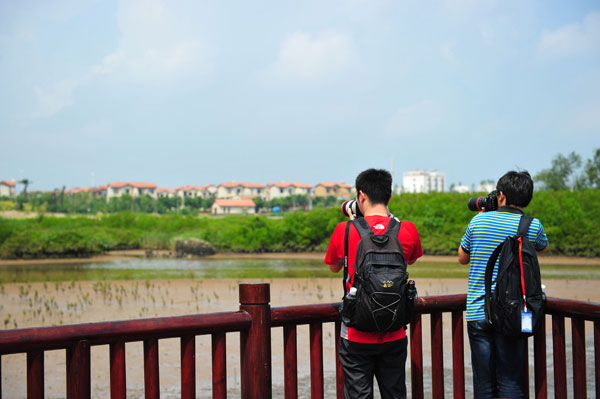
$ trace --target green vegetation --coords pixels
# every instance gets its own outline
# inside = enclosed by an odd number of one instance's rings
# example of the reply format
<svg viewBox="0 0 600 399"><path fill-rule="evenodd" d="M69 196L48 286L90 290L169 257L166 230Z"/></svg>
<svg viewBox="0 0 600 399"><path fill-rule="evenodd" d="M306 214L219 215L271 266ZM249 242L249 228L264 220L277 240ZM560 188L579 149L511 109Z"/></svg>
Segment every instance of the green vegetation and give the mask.
<svg viewBox="0 0 600 399"><path fill-rule="evenodd" d="M336 204L333 208L315 209L309 212L286 213L281 217L257 216L201 217L172 214L164 215L124 212L94 217L81 216L60 218L40 215L37 219L0 219L0 257L9 258L84 257L115 249L172 249L175 238L198 238L208 242L219 252L287 252L324 251L335 225L345 220ZM541 220L549 237L552 255L600 257L600 190L587 189L575 191L537 191L526 213ZM466 226L474 214L465 206L471 194L433 193L429 194L406 194L392 197L390 211L400 218L412 221L419 231L425 254L454 255Z"/></svg>

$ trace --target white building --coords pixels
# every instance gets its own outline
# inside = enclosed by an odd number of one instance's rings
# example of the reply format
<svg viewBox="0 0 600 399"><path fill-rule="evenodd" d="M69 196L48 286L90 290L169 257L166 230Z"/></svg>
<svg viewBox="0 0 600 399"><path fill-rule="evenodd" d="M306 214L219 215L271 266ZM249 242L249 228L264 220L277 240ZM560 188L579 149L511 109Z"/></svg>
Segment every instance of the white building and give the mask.
<svg viewBox="0 0 600 399"><path fill-rule="evenodd" d="M266 188L261 184L245 183L232 182L228 183L220 184L217 188L216 194L216 198L229 199L234 199L251 198L262 197Z"/></svg>
<svg viewBox="0 0 600 399"><path fill-rule="evenodd" d="M255 204L252 200L248 199L216 199L211 208L213 215L222 215L245 214L255 214Z"/></svg>
<svg viewBox="0 0 600 399"><path fill-rule="evenodd" d="M16 185L14 180L10 181L0 181L0 197L15 197L16 195Z"/></svg>
<svg viewBox="0 0 600 399"><path fill-rule="evenodd" d="M494 183L483 183L485 184L480 184L477 188L476 192L483 192L488 193L496 189L496 184Z"/></svg>
<svg viewBox="0 0 600 399"><path fill-rule="evenodd" d="M452 187L452 191L458 193L466 193L470 192L470 188L468 185L460 184Z"/></svg>
<svg viewBox="0 0 600 399"><path fill-rule="evenodd" d="M412 193L420 193L441 192L445 192L445 175L435 170L425 171L416 170L403 173L403 192Z"/></svg>
<svg viewBox="0 0 600 399"><path fill-rule="evenodd" d="M157 198L157 185L152 183L143 183L121 182L115 183L109 183L107 187L107 201L114 197L119 197L125 194L135 197L147 195L155 199Z"/></svg>
<svg viewBox="0 0 600 399"><path fill-rule="evenodd" d="M166 188L158 188L157 190L157 194L158 198L172 198L176 196L176 192L174 189Z"/></svg>
<svg viewBox="0 0 600 399"><path fill-rule="evenodd" d="M297 183L291 183L283 182L281 183L273 183L268 185L265 191L263 198L266 200L270 200L278 198L288 197L292 195L304 195L309 196L312 192L312 186L307 184Z"/></svg>

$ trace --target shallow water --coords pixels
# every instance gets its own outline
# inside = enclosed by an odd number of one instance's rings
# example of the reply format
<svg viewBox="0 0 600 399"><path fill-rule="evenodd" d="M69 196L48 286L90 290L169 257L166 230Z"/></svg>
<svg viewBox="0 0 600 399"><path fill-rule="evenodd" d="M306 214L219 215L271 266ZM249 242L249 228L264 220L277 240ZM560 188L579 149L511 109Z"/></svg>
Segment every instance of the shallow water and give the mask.
<svg viewBox="0 0 600 399"><path fill-rule="evenodd" d="M0 274L0 283L18 282L122 280L188 279L239 278L301 278L336 277L321 260L309 259L259 259L245 258L223 259L176 259L136 258L136 259L89 263L11 265L2 267ZM468 278L468 267L454 262L420 262L408 267L411 278ZM600 265L542 265L541 270L543 279L600 280Z"/></svg>

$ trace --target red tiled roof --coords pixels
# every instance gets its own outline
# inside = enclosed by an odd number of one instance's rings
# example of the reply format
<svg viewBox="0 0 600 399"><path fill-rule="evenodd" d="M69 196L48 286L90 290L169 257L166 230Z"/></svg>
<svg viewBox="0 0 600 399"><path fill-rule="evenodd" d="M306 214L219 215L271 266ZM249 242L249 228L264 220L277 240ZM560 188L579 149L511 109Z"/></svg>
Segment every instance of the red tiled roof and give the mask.
<svg viewBox="0 0 600 399"><path fill-rule="evenodd" d="M110 183L109 182L108 187L117 188L122 188L128 186L134 187L140 189L146 189L157 188L157 185L153 183L130 182L117 182L115 183Z"/></svg>
<svg viewBox="0 0 600 399"><path fill-rule="evenodd" d="M157 191L157 193L167 192L168 193L175 193L175 190L174 189L166 188L158 188Z"/></svg>
<svg viewBox="0 0 600 399"><path fill-rule="evenodd" d="M98 192L107 190L107 186L105 185L101 185L99 186L93 190L95 191L93 192Z"/></svg>
<svg viewBox="0 0 600 399"><path fill-rule="evenodd" d="M70 194L75 194L85 192L89 192L93 191L93 189L89 187L75 187L65 191L65 193Z"/></svg>
<svg viewBox="0 0 600 399"><path fill-rule="evenodd" d="M224 183L220 185L221 187L230 188L237 187L241 186L247 188L265 188L265 186L261 184L250 183L230 182L228 183Z"/></svg>
<svg viewBox="0 0 600 399"><path fill-rule="evenodd" d="M306 184L294 182L289 183L287 182L282 182L280 183L273 183L268 185L268 187L272 187L285 188L289 187L306 188L310 189L313 186Z"/></svg>
<svg viewBox="0 0 600 399"><path fill-rule="evenodd" d="M353 186L345 183L323 182L318 184L317 185L317 186L330 187L351 188Z"/></svg>
<svg viewBox="0 0 600 399"><path fill-rule="evenodd" d="M248 199L216 199L214 203L216 205L218 205L222 207L241 207L243 208L254 207L256 206L254 202L252 200Z"/></svg>
<svg viewBox="0 0 600 399"><path fill-rule="evenodd" d="M15 182L13 181L0 181L0 184L3 184L11 187L15 187Z"/></svg>
<svg viewBox="0 0 600 399"><path fill-rule="evenodd" d="M203 191L203 188L199 187L195 185L187 185L189 186L184 186L178 187L174 190L179 191L184 191L184 192L196 190L194 191Z"/></svg>

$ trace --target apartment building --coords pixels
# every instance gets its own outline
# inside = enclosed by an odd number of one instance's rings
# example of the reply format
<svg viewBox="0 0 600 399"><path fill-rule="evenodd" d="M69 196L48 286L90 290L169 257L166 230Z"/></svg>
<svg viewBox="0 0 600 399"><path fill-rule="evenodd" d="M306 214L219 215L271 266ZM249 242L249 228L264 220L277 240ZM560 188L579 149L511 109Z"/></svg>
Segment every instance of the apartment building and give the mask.
<svg viewBox="0 0 600 399"><path fill-rule="evenodd" d="M416 170L403 173L403 185L402 192L411 193L420 193L441 192L445 192L445 175L435 170L425 171Z"/></svg>

